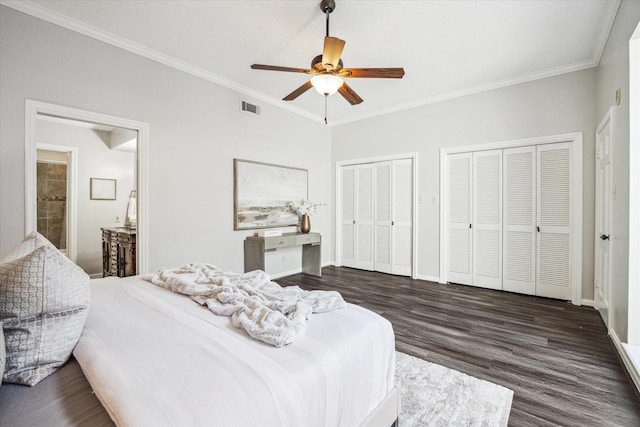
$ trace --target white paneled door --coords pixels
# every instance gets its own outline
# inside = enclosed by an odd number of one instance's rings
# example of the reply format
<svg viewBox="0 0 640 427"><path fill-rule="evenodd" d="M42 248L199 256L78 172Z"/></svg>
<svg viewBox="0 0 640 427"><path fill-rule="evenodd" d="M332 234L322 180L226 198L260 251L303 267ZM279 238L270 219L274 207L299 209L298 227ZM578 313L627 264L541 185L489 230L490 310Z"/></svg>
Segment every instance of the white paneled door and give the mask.
<svg viewBox="0 0 640 427"><path fill-rule="evenodd" d="M473 250L472 285L481 287L495 289L502 289L502 150L473 152L473 175L472 204L473 208L472 223L472 246Z"/></svg>
<svg viewBox="0 0 640 427"><path fill-rule="evenodd" d="M503 253L503 290L526 294L535 295L536 211L536 146L509 148L503 151Z"/></svg>
<svg viewBox="0 0 640 427"><path fill-rule="evenodd" d="M356 216L355 223L356 233L355 237L356 255L355 267L360 269L369 270L373 270L374 260L373 256L374 252L374 191L375 187L374 182L374 166L371 164L358 165L356 169Z"/></svg>
<svg viewBox="0 0 640 427"><path fill-rule="evenodd" d="M376 196L374 217L375 219L375 239L374 260L375 270L386 273L392 274L392 206L393 202L392 197L392 161L380 162L375 164L375 196Z"/></svg>
<svg viewBox="0 0 640 427"><path fill-rule="evenodd" d="M611 242L610 238L611 232L611 198L612 192L611 169L611 127L610 112L598 128L596 134L596 204L595 272L594 276L595 294L595 306L598 310L605 324L609 324L609 295L611 272Z"/></svg>
<svg viewBox="0 0 640 427"><path fill-rule="evenodd" d="M352 267L356 267L356 230L355 226L356 220L356 166L346 166L341 168L341 210L340 214L341 236L341 257L342 265Z"/></svg>
<svg viewBox="0 0 640 427"><path fill-rule="evenodd" d="M374 180L374 169L371 164L361 165L345 166L341 168L341 263L345 266L368 270L373 270L374 228L373 224Z"/></svg>
<svg viewBox="0 0 640 427"><path fill-rule="evenodd" d="M413 186L413 159L401 159L346 166L341 166L341 231L340 235L341 245L341 265L367 270L377 271L399 275L412 275L413 265Z"/></svg>
<svg viewBox="0 0 640 427"><path fill-rule="evenodd" d="M407 276L411 276L412 272L412 262L413 256L412 249L413 221L412 223L413 211L413 159L404 159L392 161L392 218L391 227L392 233L391 246L392 274Z"/></svg>
<svg viewBox="0 0 640 427"><path fill-rule="evenodd" d="M537 199L537 226L536 295L541 296L567 300L571 299L571 197L571 143L557 143L537 146L537 174L538 178Z"/></svg>
<svg viewBox="0 0 640 427"><path fill-rule="evenodd" d="M448 238L447 247L447 272L449 282L472 285L472 208L471 202L472 186L472 153L461 153L447 156L447 210L445 214L447 219L447 234Z"/></svg>

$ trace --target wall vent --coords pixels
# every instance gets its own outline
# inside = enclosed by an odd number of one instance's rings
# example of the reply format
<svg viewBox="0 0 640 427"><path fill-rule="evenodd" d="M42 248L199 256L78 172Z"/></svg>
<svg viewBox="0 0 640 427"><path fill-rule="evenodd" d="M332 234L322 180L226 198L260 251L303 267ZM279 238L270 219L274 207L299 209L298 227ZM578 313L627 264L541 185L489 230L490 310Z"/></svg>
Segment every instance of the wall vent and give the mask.
<svg viewBox="0 0 640 427"><path fill-rule="evenodd" d="M251 114L259 116L261 115L261 110L260 106L246 102L247 101L241 101L241 111Z"/></svg>

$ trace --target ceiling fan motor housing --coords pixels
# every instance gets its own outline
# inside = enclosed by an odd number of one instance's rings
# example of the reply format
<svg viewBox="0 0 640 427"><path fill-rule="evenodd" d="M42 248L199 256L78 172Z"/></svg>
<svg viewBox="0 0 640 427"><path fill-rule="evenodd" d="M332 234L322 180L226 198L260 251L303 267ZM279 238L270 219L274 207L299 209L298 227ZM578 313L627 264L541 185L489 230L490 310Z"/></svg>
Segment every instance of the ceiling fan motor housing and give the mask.
<svg viewBox="0 0 640 427"><path fill-rule="evenodd" d="M314 57L311 63L311 67L310 68L321 72L326 69L325 68L323 62L322 63L323 55L321 54L315 57ZM338 71L343 68L343 62L341 58L338 62L338 64L334 69L334 71Z"/></svg>

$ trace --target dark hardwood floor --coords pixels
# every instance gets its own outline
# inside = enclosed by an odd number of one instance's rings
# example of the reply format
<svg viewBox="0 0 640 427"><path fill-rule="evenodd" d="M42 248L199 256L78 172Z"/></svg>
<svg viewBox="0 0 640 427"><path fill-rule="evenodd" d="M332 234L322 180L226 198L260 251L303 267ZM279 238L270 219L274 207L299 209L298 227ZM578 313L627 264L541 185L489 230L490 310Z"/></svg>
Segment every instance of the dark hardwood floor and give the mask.
<svg viewBox="0 0 640 427"><path fill-rule="evenodd" d="M347 302L360 305L380 314L392 322L396 337L396 350L404 352L510 388L515 392L508 425L517 426L579 425L584 426L640 426L640 403L607 335L606 329L597 312L591 307L580 307L561 301L459 285L444 285L401 277L346 268L325 267L321 278L298 274L276 280L283 285L298 285L305 289L338 290Z"/></svg>

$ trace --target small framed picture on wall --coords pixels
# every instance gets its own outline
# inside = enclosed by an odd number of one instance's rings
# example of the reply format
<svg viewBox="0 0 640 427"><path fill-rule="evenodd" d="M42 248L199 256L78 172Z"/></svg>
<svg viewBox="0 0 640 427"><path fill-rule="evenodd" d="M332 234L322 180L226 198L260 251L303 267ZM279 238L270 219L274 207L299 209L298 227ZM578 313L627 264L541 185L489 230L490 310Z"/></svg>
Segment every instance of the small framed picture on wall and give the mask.
<svg viewBox="0 0 640 427"><path fill-rule="evenodd" d="M116 200L116 194L117 181L116 179L98 178L90 178L90 200Z"/></svg>

